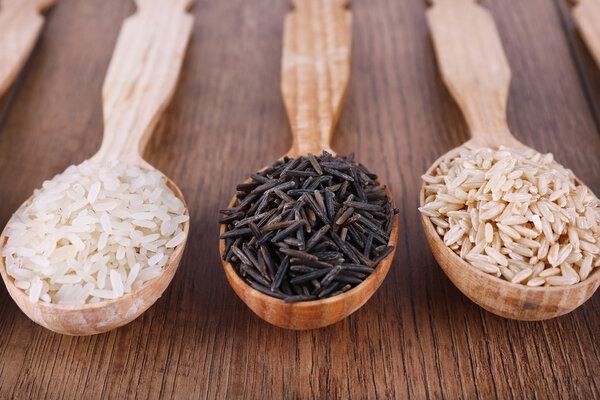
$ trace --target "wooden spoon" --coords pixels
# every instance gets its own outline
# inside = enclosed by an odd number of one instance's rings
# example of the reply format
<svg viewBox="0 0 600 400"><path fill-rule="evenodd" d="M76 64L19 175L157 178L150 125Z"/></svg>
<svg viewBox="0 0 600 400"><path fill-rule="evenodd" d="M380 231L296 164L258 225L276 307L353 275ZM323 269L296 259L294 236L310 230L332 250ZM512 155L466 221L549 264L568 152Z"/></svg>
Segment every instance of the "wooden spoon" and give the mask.
<svg viewBox="0 0 600 400"><path fill-rule="evenodd" d="M590 50L598 66L600 66L600 0L571 0L576 4L571 11L579 31Z"/></svg>
<svg viewBox="0 0 600 400"><path fill-rule="evenodd" d="M286 156L295 157L309 153L319 154L324 150L331 152L330 147L333 129L338 118L348 82L350 65L351 14L347 7L347 0L293 0L294 10L285 17L284 29L281 87L287 112L292 128L293 144ZM369 299L382 283L390 267L395 250L384 259L366 280L354 288L340 295L321 300L293 303L285 303L281 300L264 294L254 289L241 279L230 263L222 261L227 278L237 295L261 318L272 324L283 328L301 330L319 328L338 322L358 309ZM395 247L398 235L398 215L393 218L393 224L388 245ZM220 240L219 245L221 257L225 249L225 240ZM233 208L236 199L235 195L228 206ZM226 225L221 225L221 235L226 231ZM389 198L392 194L386 189Z"/></svg>
<svg viewBox="0 0 600 400"><path fill-rule="evenodd" d="M167 106L173 94L191 33L193 18L185 12L194 0L136 0L138 11L124 22L107 72L102 91L105 130L101 149L89 160L99 163L116 159L149 170L154 170L140 156L160 116ZM82 305L62 305L40 302L32 303L24 292L15 286L12 278L7 275L3 257L0 262L0 273L10 294L22 310L35 322L55 332L72 335L87 335L101 333L124 325L136 318L147 309L159 298L170 282L179 264L185 245L186 240L175 248L160 275L136 290L117 299ZM181 201L185 203L182 193L172 181L165 177L167 184ZM0 240L0 255L7 240L4 232ZM184 224L186 239L189 231L189 221Z"/></svg>
<svg viewBox="0 0 600 400"><path fill-rule="evenodd" d="M44 18L39 14L54 4L56 0L0 0L0 98L5 92L15 79L33 48L39 35L44 23Z"/></svg>
<svg viewBox="0 0 600 400"><path fill-rule="evenodd" d="M506 107L510 77L510 71L492 15L472 0L435 0L433 7L427 11L427 18L442 78L465 116L472 138L465 144L497 148L501 145L512 147L527 147L511 136L506 119ZM453 283L469 298L487 310L503 317L522 320L542 320L559 316L569 312L587 300L600 285L600 269L595 269L586 280L572 286L556 287L531 287L506 281L479 270L461 258L445 245L427 216L422 215L422 221L429 244L438 263ZM444 155L432 165L426 174L431 174L445 157ZM420 194L420 205L425 205L424 186Z"/></svg>

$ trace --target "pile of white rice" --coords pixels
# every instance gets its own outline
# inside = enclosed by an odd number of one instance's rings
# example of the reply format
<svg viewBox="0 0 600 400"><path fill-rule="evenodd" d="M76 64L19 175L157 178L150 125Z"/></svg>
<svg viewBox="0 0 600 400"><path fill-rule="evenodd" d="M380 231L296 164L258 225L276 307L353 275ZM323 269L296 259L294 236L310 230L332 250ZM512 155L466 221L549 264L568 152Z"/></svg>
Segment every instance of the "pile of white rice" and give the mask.
<svg viewBox="0 0 600 400"><path fill-rule="evenodd" d="M160 275L175 247L185 240L183 225L188 219L184 205L167 186L165 178L157 171L144 171L138 167L114 161L104 164L85 163L67 168L65 172L44 183L42 188L35 191L32 199L18 210L9 222L6 232L8 239L2 253L8 275L12 277L16 286L28 294L31 301L64 304L84 304L117 298L138 288L147 281Z"/></svg>
<svg viewBox="0 0 600 400"><path fill-rule="evenodd" d="M576 183L573 173L554 161L552 154L543 155L535 151L502 147L498 150L477 147L471 148L463 147L447 155L432 175L424 175L425 189L425 203L419 210L431 220L445 244L476 268L509 281L534 286L548 286L571 285L586 279L592 270L600 265L600 211L598 198L585 186Z"/></svg>

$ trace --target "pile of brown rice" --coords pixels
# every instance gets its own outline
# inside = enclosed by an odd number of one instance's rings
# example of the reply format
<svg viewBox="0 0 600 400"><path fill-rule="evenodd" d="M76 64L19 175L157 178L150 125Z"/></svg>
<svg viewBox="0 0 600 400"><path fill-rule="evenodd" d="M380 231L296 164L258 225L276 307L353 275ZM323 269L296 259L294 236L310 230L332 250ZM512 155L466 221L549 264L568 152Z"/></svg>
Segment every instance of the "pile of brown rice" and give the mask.
<svg viewBox="0 0 600 400"><path fill-rule="evenodd" d="M145 171L136 166L115 162L100 164L85 162L77 166L72 166L51 180L44 182L42 188L34 192L34 196L14 214L5 231L8 238L2 253L8 275L14 279L14 285L24 291L32 302L40 301L61 304L83 304L118 298L141 287L144 283L160 275L175 247L185 240L184 224L189 218L185 213L185 206L167 185L164 177L158 171Z"/></svg>
<svg viewBox="0 0 600 400"><path fill-rule="evenodd" d="M506 280L531 286L548 286L571 285L586 279L594 268L600 266L600 200L585 186L577 183L572 172L554 161L552 154L542 154L530 149L468 147L464 146L447 155L433 173L422 177L425 183L425 201L419 212L428 217L447 246L472 265L480 270Z"/></svg>

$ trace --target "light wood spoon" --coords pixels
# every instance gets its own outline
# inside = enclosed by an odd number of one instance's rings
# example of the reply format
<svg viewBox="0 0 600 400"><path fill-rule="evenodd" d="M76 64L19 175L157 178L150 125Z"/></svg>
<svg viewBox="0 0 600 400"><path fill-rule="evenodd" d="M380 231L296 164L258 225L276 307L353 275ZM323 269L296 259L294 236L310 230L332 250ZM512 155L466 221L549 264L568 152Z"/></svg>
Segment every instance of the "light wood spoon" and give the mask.
<svg viewBox="0 0 600 400"><path fill-rule="evenodd" d="M294 10L286 15L284 28L281 87L287 112L292 129L293 144L286 156L295 157L311 153L319 155L324 149L331 152L330 145L334 127L339 115L348 83L350 66L351 14L347 7L348 0L293 0ZM389 270L395 250L398 234L398 216L395 215L388 245L394 246L394 251L385 258L365 281L347 292L327 299L294 303L285 303L281 300L264 294L254 289L241 279L230 263L222 261L227 278L237 295L261 318L272 324L283 328L301 330L319 328L338 322L360 308L380 286ZM225 248L225 240L219 240L221 259ZM233 208L236 199L235 195L228 206ZM226 225L221 225L221 235L226 231ZM392 194L386 189L389 198Z"/></svg>
<svg viewBox="0 0 600 400"><path fill-rule="evenodd" d="M149 170L155 170L140 157L150 135L173 95L193 25L193 17L185 12L194 0L136 0L138 11L124 22L109 66L102 90L104 123L104 134L101 149L89 160L99 163L112 160L117 160ZM11 296L22 310L35 322L55 332L72 335L87 335L101 333L124 325L135 319L158 299L171 281L178 266L185 246L185 240L174 249L161 274L134 291L119 298L86 305L62 305L40 302L32 303L24 292L15 286L12 278L7 275L3 256L0 263L0 273ZM183 195L176 185L165 176L168 186L185 205ZM4 232L0 240L0 255L7 240ZM189 220L184 226L187 241L189 229ZM187 204L185 214L188 215Z"/></svg>
<svg viewBox="0 0 600 400"><path fill-rule="evenodd" d="M572 10L572 14L579 31L591 52L598 66L600 67L600 0L572 0L575 5Z"/></svg>
<svg viewBox="0 0 600 400"><path fill-rule="evenodd" d="M9 88L24 64L32 50L40 33L44 23L44 17L39 14L54 4L57 0L0 0L0 97Z"/></svg>
<svg viewBox="0 0 600 400"><path fill-rule="evenodd" d="M496 148L502 145L509 147L526 147L512 136L507 125L506 108L511 72L494 22L490 13L472 0L435 0L432 7L427 11L427 18L442 78L464 115L472 137L466 144ZM422 215L422 221L428 242L438 263L453 283L469 298L487 310L503 317L522 320L542 320L562 315L569 312L583 303L593 294L600 284L600 270L596 268L586 280L572 286L556 287L531 287L506 281L478 270L447 247L436 231L434 226L427 216ZM445 156L435 162L426 173L431 175ZM424 205L424 187L420 194L420 205Z"/></svg>

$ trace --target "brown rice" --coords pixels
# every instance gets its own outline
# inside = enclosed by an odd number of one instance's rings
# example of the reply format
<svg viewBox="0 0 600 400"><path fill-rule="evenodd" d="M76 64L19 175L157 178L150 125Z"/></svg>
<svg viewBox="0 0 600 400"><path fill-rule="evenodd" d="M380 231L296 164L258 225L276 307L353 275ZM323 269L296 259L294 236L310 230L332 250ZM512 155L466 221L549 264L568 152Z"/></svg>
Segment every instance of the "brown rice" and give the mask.
<svg viewBox="0 0 600 400"><path fill-rule="evenodd" d="M515 283L537 286L571 285L586 279L594 268L600 266L600 201L587 187L577 182L573 173L553 160L553 154L541 154L531 149L470 147L464 146L446 155L431 175L423 175L425 195L424 205L418 210L428 217L447 246L477 269Z"/></svg>

